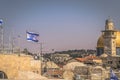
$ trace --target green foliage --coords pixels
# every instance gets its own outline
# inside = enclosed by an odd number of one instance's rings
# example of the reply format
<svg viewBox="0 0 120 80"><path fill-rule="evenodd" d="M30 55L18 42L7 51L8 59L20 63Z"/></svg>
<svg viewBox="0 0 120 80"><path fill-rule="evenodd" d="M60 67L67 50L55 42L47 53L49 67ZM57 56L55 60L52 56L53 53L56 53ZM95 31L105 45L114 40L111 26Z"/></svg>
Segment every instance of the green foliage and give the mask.
<svg viewBox="0 0 120 80"><path fill-rule="evenodd" d="M27 55L31 55L33 54L29 52L27 48L25 48L22 52Z"/></svg>

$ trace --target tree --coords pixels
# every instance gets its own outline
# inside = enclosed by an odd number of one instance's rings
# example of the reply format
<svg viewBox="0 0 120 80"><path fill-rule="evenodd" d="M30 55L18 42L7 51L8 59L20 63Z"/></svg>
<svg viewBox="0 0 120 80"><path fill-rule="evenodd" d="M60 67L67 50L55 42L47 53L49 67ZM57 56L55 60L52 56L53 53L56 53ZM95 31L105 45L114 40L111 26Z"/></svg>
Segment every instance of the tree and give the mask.
<svg viewBox="0 0 120 80"><path fill-rule="evenodd" d="M27 48L26 47L23 51L23 53L25 53L27 55L31 55L33 54L29 52Z"/></svg>

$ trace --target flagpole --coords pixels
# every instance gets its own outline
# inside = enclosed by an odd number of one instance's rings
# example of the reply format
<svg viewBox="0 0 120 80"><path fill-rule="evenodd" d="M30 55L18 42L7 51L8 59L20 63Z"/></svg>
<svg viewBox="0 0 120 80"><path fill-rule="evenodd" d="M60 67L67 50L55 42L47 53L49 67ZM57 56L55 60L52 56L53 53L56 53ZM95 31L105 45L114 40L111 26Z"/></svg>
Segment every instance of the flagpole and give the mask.
<svg viewBox="0 0 120 80"><path fill-rule="evenodd" d="M20 37L22 36L18 35L18 44L19 48L18 46L19 50L18 55L19 57L21 53L20 46Z"/></svg>
<svg viewBox="0 0 120 80"><path fill-rule="evenodd" d="M39 73L42 74L42 43L39 43L39 40L37 38L40 35L38 33L35 33L35 32L30 32L26 30L26 33L27 35L26 36L27 37L27 41L32 41L32 42L36 42L38 46L39 45L40 48L40 52L38 52L38 56L39 56L39 62L41 58L41 62L40 62L40 72ZM39 50L38 50L39 51ZM41 73L40 72L41 72Z"/></svg>
<svg viewBox="0 0 120 80"><path fill-rule="evenodd" d="M43 62L42 57L43 59L42 51L43 47L42 49L42 43L39 43L40 49L39 56L39 60L41 60L40 68L41 66L40 71L41 69L41 76L43 72L42 65Z"/></svg>
<svg viewBox="0 0 120 80"><path fill-rule="evenodd" d="M4 29L2 25L3 21L4 20L0 19L0 32L1 30L0 34L0 38L1 42L0 41L1 51L4 52Z"/></svg>
<svg viewBox="0 0 120 80"><path fill-rule="evenodd" d="M2 26L2 48L4 54L4 28Z"/></svg>
<svg viewBox="0 0 120 80"><path fill-rule="evenodd" d="M41 57L41 59L43 55L42 52L42 43L40 43L40 47L41 53L40 51Z"/></svg>

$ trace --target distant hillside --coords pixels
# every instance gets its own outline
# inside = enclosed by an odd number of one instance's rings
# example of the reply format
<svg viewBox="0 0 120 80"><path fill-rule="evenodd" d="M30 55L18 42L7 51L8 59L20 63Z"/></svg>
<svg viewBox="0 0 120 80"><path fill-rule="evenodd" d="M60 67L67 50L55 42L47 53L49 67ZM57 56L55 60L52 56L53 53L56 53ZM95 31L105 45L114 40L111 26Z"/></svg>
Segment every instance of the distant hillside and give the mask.
<svg viewBox="0 0 120 80"><path fill-rule="evenodd" d="M85 50L86 49L82 49L80 50L75 50L61 51L57 51L53 53L44 54L45 59L46 58L49 58L50 60L50 56L56 54L67 54L71 57L74 58L79 57L83 57L87 56L91 54L92 55L96 55L96 50L89 49Z"/></svg>

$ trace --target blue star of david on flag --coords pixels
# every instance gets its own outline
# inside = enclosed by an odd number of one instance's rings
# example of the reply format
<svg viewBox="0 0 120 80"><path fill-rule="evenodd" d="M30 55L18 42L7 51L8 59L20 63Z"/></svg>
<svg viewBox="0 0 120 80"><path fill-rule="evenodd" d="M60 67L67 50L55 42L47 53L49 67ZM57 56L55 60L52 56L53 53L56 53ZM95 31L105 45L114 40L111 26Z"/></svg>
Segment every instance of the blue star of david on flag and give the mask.
<svg viewBox="0 0 120 80"><path fill-rule="evenodd" d="M37 42L40 41L36 38L40 35L39 34L32 32L26 32L27 34L27 41Z"/></svg>

